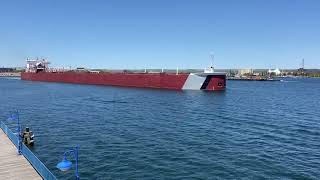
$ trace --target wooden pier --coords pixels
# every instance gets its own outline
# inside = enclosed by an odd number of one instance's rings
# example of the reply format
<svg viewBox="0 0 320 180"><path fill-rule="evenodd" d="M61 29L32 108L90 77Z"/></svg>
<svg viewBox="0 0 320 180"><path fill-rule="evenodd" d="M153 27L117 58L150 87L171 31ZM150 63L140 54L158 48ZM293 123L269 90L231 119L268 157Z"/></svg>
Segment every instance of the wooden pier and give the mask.
<svg viewBox="0 0 320 180"><path fill-rule="evenodd" d="M0 179L13 180L39 180L43 179L41 177L33 167L23 155L18 155L17 149L7 136L0 127Z"/></svg>

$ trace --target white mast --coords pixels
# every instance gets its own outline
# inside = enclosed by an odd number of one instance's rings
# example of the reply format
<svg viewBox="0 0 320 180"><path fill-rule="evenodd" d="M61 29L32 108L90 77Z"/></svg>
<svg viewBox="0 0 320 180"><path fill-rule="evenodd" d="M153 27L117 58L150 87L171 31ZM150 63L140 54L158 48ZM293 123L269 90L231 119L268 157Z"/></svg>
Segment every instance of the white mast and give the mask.
<svg viewBox="0 0 320 180"><path fill-rule="evenodd" d="M213 65L214 57L214 53L212 52L210 52L211 62L211 66L209 67L213 69Z"/></svg>
<svg viewBox="0 0 320 180"><path fill-rule="evenodd" d="M214 55L213 52L210 52L211 61L211 65L207 70L207 67L204 71L204 73L213 73L214 72L213 63L214 59Z"/></svg>

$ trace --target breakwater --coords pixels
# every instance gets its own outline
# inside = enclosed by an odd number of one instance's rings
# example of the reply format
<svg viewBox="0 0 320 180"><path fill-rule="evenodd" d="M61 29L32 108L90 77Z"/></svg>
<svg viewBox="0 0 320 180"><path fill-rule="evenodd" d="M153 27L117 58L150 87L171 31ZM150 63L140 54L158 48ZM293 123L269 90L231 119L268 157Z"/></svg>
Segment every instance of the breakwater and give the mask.
<svg viewBox="0 0 320 180"><path fill-rule="evenodd" d="M21 77L21 73L9 72L2 72L4 73L0 73L0 77Z"/></svg>

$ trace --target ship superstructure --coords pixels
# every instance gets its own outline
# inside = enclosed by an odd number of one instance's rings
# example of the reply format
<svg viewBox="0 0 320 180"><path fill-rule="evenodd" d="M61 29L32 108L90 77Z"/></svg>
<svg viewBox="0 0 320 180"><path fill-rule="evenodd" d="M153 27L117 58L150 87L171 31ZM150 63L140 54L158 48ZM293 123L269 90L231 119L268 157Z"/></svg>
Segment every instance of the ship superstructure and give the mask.
<svg viewBox="0 0 320 180"><path fill-rule="evenodd" d="M45 72L48 71L48 65L51 63L44 59L34 59L36 60L27 59L26 62L27 63L26 68L26 72L31 73Z"/></svg>

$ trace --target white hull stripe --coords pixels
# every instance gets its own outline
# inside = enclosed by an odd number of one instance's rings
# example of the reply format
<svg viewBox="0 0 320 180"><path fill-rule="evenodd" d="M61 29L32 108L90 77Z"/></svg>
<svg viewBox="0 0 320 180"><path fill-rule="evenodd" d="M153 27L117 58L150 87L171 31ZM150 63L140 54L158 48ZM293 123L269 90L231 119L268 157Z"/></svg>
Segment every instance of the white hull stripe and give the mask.
<svg viewBox="0 0 320 180"><path fill-rule="evenodd" d="M200 90L202 86L206 79L206 76L199 76L195 74L191 73L190 73L183 87L182 88L182 89L189 90Z"/></svg>

